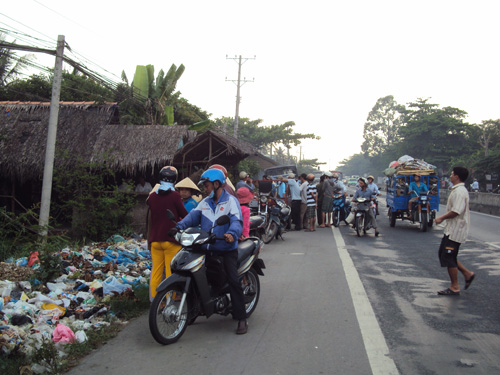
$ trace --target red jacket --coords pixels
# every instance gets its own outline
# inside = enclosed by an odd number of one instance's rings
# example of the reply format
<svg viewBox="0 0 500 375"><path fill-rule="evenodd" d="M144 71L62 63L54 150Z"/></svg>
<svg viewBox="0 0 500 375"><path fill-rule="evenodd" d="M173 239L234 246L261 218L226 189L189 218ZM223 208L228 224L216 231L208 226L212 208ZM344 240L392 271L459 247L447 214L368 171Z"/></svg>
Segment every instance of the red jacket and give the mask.
<svg viewBox="0 0 500 375"><path fill-rule="evenodd" d="M167 216L167 211L168 209L172 211L177 221L183 218L188 214L185 208L179 193L175 191L171 191L163 196L152 192L146 201L150 209L151 217L151 221L150 225L151 229L150 235L148 239L149 242L160 242L167 241L176 242L174 238L168 235L168 231L176 225Z"/></svg>

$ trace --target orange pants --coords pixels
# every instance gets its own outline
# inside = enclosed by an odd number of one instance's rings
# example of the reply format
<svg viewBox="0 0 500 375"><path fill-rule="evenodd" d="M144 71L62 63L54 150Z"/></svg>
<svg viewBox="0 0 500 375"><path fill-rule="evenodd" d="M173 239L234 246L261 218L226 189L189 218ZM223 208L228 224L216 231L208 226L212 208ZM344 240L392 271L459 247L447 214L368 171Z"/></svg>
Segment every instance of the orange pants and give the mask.
<svg viewBox="0 0 500 375"><path fill-rule="evenodd" d="M152 300L156 295L156 289L163 279L171 275L170 263L173 258L182 247L178 244L167 241L161 242L152 242L151 245L152 269L150 284L150 299Z"/></svg>

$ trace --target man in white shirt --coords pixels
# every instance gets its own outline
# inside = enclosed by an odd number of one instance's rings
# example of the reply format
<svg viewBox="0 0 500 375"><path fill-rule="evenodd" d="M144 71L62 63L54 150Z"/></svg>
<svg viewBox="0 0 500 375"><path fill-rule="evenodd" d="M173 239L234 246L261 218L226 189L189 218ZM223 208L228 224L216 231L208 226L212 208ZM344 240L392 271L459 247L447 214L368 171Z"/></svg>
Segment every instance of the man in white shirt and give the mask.
<svg viewBox="0 0 500 375"><path fill-rule="evenodd" d="M302 228L306 228L307 226L306 216L307 208L307 185L308 187L307 175L303 172L299 177L301 183L300 186L301 205L300 218L300 223Z"/></svg>
<svg viewBox="0 0 500 375"><path fill-rule="evenodd" d="M150 193L152 189L152 187L150 183L146 181L145 180L143 176L140 176L139 178L139 182L135 188L135 192L144 193Z"/></svg>
<svg viewBox="0 0 500 375"><path fill-rule="evenodd" d="M460 288L458 282L458 270L465 276L465 289L468 289L475 277L475 273L467 269L457 258L460 245L466 241L470 225L469 199L469 195L464 183L468 176L468 169L461 167L454 167L451 174L450 179L453 185L447 202L446 213L436 219L434 223L439 224L447 219L443 238L439 250L439 255L441 267L447 267L451 283L449 288L438 292L439 295L454 296L460 295Z"/></svg>

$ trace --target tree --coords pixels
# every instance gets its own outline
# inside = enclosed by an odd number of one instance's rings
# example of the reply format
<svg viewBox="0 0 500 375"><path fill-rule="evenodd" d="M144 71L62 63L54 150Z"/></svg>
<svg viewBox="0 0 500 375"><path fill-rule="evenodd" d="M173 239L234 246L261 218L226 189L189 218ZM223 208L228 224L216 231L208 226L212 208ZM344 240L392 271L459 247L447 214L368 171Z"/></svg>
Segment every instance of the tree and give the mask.
<svg viewBox="0 0 500 375"><path fill-rule="evenodd" d="M273 150L282 145L287 149L287 159L291 160L289 153L291 147L300 145L302 139L321 139L314 134L310 133L309 134L295 133L293 128L295 124L292 120L279 125L261 126L262 120L250 120L247 118L239 118L239 139L247 141L255 147L263 152L267 151L269 155L273 156ZM221 130L226 126L226 130L228 134L232 134L234 123L233 118L229 117L224 117L214 120L214 128Z"/></svg>
<svg viewBox="0 0 500 375"><path fill-rule="evenodd" d="M414 103L409 103L407 109L403 110L402 125L399 129L399 140L397 144L397 150L399 154L408 154L416 158L424 159L442 169L446 169L451 159L464 153L470 153L473 149L473 140L470 139L469 134L471 130L471 125L463 121L467 114L465 111L452 107L447 107L440 109L437 104L433 104L427 103L428 99L419 99Z"/></svg>
<svg viewBox="0 0 500 375"><path fill-rule="evenodd" d="M310 173L319 171L319 166L327 163L323 162L319 162L317 158L315 159L304 159L300 160L297 164L297 169L299 174L306 173Z"/></svg>
<svg viewBox="0 0 500 375"><path fill-rule="evenodd" d="M2 47L0 47L0 86L4 86L16 78L23 69L28 65L30 61L34 59L34 55L31 54L20 57L10 49ZM5 42L5 34L0 33L0 41Z"/></svg>
<svg viewBox="0 0 500 375"><path fill-rule="evenodd" d="M362 150L367 156L373 156L380 155L386 152L397 140L398 129L401 123L401 113L404 109L404 106L397 104L392 95L378 99L375 105L370 112L365 123L364 128Z"/></svg>
<svg viewBox="0 0 500 375"><path fill-rule="evenodd" d="M62 80L60 98L61 101L88 101L100 103L103 103L107 101L113 101L114 97L114 92L95 81L91 78L84 75L75 70L71 73L67 72L63 72L62 76Z"/></svg>
<svg viewBox="0 0 500 375"><path fill-rule="evenodd" d="M489 154L490 146L498 144L500 135L500 120L488 120L482 121L482 124L476 126L480 129L479 142L481 146L484 150L484 156L488 158Z"/></svg>
<svg viewBox="0 0 500 375"><path fill-rule="evenodd" d="M343 160L339 165L337 169L341 171L346 175L365 175L371 173L372 167L369 157L368 159L363 153L359 153L351 156Z"/></svg>

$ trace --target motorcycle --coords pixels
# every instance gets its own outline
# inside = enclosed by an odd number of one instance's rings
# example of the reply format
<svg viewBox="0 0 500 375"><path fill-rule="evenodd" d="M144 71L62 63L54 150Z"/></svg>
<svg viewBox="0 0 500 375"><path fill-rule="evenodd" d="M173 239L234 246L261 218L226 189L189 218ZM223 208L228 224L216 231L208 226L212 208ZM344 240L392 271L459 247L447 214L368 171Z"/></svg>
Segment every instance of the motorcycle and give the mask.
<svg viewBox="0 0 500 375"><path fill-rule="evenodd" d="M426 191L419 194L418 199L414 202L412 204L410 215L412 223L420 223L420 232L427 232L428 227L432 227L435 218L436 212L430 210L429 195L430 191ZM409 194L414 193L413 191L410 191Z"/></svg>
<svg viewBox="0 0 500 375"><path fill-rule="evenodd" d="M225 274L223 261L218 256L211 256L201 247L223 239L197 228L189 228L176 234L176 238L182 246L181 250L173 257L171 264L172 275L167 278L158 286L156 295L150 308L149 317L149 325L152 336L159 343L163 345L175 343L185 333L187 326L193 323L199 315L203 315L208 318L215 313L226 316L231 313L231 303L229 293L229 288ZM259 257L262 247L261 241L257 238L249 238L244 241L240 242L238 248L238 273L244 296L247 318L255 311L260 295L260 286L259 275L263 276L264 262ZM214 227L229 223L229 217L225 215L218 218ZM170 219L175 222L172 212L166 212Z"/></svg>
<svg viewBox="0 0 500 375"><path fill-rule="evenodd" d="M335 227L339 226L341 221L346 219L346 218L348 214L346 211L346 204L343 193L338 193L333 195L333 205L332 222Z"/></svg>
<svg viewBox="0 0 500 375"><path fill-rule="evenodd" d="M271 221L277 224L272 226L270 233L271 236L274 232L274 237L278 238L279 236L283 239L282 235L291 224L290 221L291 208L281 199L272 197L269 197L270 205L271 209L270 218Z"/></svg>
<svg viewBox="0 0 500 375"><path fill-rule="evenodd" d="M357 204L354 210L355 219L354 226L358 237L360 237L361 233L366 234L366 231L372 227L368 224L367 215L369 209L371 209L371 203L369 199L359 197L359 198L352 200L357 203Z"/></svg>

